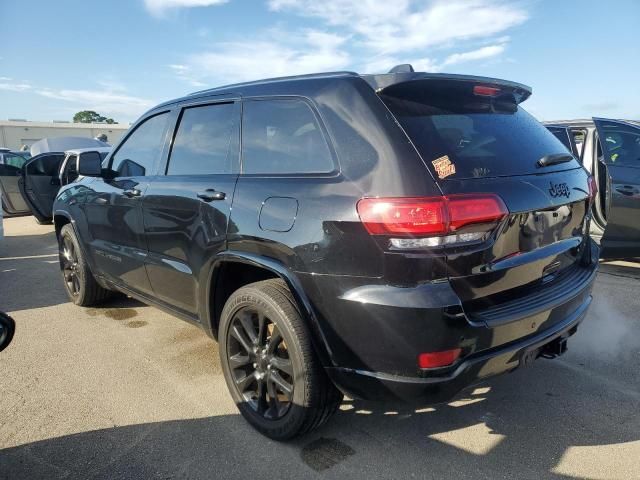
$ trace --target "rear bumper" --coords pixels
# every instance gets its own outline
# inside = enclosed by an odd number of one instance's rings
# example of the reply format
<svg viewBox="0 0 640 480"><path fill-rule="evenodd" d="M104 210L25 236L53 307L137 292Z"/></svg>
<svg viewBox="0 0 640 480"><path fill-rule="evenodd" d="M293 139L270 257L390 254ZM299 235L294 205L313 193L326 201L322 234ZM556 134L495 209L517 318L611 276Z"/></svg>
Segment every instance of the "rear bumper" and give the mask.
<svg viewBox="0 0 640 480"><path fill-rule="evenodd" d="M457 365L450 373L425 377L398 376L384 373L341 368L328 368L327 372L338 387L352 397L374 400L400 400L411 402L441 403L449 400L465 388L492 376L511 371L528 363L542 354L545 346L558 341L563 341L575 333L579 324L585 316L592 298L589 294L578 309L567 319L551 328L540 333L515 342L470 356Z"/></svg>
<svg viewBox="0 0 640 480"><path fill-rule="evenodd" d="M482 311L466 311L448 281L426 284L410 288L358 283L367 279L346 280L328 276L302 278L306 291L315 293L312 300L317 312L318 325L327 348L329 361L325 365L327 373L343 392L355 398L372 399L399 399L435 403L448 400L462 389L491 376L516 369L526 360L537 357L543 347L573 334L584 317L591 302L591 294L597 271L598 247L591 242L590 255L585 255L583 263L564 273L560 281L532 288L508 301ZM442 351L460 347L463 353L456 364L443 368L420 370L416 364L419 353ZM563 343L556 350L562 353Z"/></svg>

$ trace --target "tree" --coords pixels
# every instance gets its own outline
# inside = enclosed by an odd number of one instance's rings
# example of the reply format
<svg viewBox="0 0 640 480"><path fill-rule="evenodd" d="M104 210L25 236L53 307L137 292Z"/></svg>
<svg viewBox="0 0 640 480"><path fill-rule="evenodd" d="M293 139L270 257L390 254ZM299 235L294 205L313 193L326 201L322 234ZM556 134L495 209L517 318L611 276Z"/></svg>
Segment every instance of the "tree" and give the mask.
<svg viewBox="0 0 640 480"><path fill-rule="evenodd" d="M112 118L108 118L101 115L94 111L87 110L76 113L73 117L73 123L100 123L115 124L119 123Z"/></svg>

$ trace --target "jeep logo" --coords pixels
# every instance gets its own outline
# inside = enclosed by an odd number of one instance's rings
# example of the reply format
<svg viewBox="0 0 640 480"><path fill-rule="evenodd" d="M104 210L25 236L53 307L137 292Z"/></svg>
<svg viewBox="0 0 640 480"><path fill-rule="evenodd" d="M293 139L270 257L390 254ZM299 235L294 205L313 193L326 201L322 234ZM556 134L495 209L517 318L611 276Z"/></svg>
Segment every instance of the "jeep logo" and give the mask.
<svg viewBox="0 0 640 480"><path fill-rule="evenodd" d="M558 197L563 196L569 199L570 195L570 189L566 183L561 183L555 184L550 182L549 192L552 197Z"/></svg>

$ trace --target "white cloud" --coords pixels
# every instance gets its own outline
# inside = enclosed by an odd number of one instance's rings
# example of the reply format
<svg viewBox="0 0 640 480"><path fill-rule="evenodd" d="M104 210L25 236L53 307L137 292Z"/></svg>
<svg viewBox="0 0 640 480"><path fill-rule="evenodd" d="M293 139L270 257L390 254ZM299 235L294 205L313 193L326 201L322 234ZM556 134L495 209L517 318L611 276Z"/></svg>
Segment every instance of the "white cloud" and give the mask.
<svg viewBox="0 0 640 480"><path fill-rule="evenodd" d="M457 40L480 39L495 35L524 22L528 17L526 11L517 4L508 4L501 0L434 0L429 2L410 0L396 0L391 7L388 3L375 0L360 0L356 2L348 0L325 0L321 2L314 0L269 0L269 6L271 10L292 12L303 16L320 18L332 26L349 29L355 33L364 46L380 54L387 54L411 51L446 44Z"/></svg>
<svg viewBox="0 0 640 480"><path fill-rule="evenodd" d="M194 86L201 86L205 84L215 85L221 82L237 82L269 77L345 69L352 62L349 55L342 47L347 38L326 32L311 30L296 33L273 30L265 39L218 43L212 46L209 50L189 55L182 64L168 65L178 77Z"/></svg>
<svg viewBox="0 0 640 480"><path fill-rule="evenodd" d="M416 70L437 72L446 67L468 62L498 57L504 53L510 40L506 31L526 21L528 16L522 2L508 3L502 0L397 0L392 4L378 0L266 0L269 10L313 19L318 25L309 30L293 30L280 23L278 29L258 31L250 37L216 43L200 51L182 57L179 62L168 66L180 80L196 87L268 77L336 70L352 69L368 73L385 72L396 64L412 63ZM455 47L463 50L446 56L442 53Z"/></svg>
<svg viewBox="0 0 640 480"><path fill-rule="evenodd" d="M123 115L129 118L138 116L155 104L152 100L137 97L118 92L113 92L102 90L81 90L63 89L57 90L46 88L34 90L34 93L45 97L72 103L83 109L95 110L104 115L111 116Z"/></svg>
<svg viewBox="0 0 640 480"><path fill-rule="evenodd" d="M453 54L447 57L443 63L443 66L447 66L470 61L482 60L498 56L502 54L506 48L504 44L494 45L487 46L474 50L466 52Z"/></svg>
<svg viewBox="0 0 640 480"><path fill-rule="evenodd" d="M173 9L193 7L204 7L223 4L229 0L144 0L146 8L154 15L162 15L165 11Z"/></svg>
<svg viewBox="0 0 640 480"><path fill-rule="evenodd" d="M12 79L8 77L0 77L0 90L16 92L24 92L29 90L33 87L29 83L25 82L18 82L12 81Z"/></svg>

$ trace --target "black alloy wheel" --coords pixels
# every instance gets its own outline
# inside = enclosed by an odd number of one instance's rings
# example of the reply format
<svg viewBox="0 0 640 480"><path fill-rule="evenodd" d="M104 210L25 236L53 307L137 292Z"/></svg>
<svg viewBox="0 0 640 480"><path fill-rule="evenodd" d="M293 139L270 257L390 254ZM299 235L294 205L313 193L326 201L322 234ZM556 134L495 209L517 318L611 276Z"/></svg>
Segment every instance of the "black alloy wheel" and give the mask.
<svg viewBox="0 0 640 480"><path fill-rule="evenodd" d="M67 290L71 296L76 297L80 294L79 264L77 251L73 242L69 236L65 236L62 241L62 245L61 258L63 274L64 279Z"/></svg>
<svg viewBox="0 0 640 480"><path fill-rule="evenodd" d="M256 413L269 420L276 420L285 416L292 404L294 387L293 376L293 365L284 339L277 325L264 313L252 307L244 307L236 311L231 322L227 347L229 366L238 392L244 400Z"/></svg>

